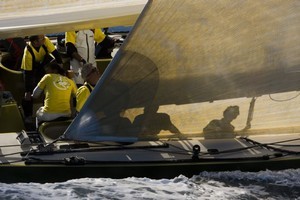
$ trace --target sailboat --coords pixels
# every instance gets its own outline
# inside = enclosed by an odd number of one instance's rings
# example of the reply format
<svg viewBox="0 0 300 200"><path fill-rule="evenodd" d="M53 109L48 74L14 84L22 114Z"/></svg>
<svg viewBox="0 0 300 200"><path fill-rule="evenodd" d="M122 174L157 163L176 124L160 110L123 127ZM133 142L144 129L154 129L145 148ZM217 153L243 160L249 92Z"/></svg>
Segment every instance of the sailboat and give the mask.
<svg viewBox="0 0 300 200"><path fill-rule="evenodd" d="M180 175L193 176L202 171L214 171L237 170L245 171L276 170L300 167L300 133L299 104L300 30L299 0L281 1L270 1L248 0L244 1L160 0L148 0L128 37L107 68L83 108L63 134L53 139L40 132L25 131L2 133L0 143L1 149L0 182L51 182L86 177L103 177L118 178L131 177L170 178ZM210 124L214 124L219 130L207 132L203 131ZM224 122L229 109L232 117L230 122ZM221 126L227 123L227 130ZM35 30L34 25L27 30Z"/></svg>

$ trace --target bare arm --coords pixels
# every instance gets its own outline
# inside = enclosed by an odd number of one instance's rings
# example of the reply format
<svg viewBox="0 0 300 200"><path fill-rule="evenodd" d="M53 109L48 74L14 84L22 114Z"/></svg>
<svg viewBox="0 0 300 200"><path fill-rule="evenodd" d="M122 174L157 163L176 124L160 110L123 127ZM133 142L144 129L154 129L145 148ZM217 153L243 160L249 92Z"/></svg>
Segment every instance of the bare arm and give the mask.
<svg viewBox="0 0 300 200"><path fill-rule="evenodd" d="M43 90L37 86L36 86L34 90L33 91L32 98L36 99L39 98L40 95L42 94Z"/></svg>

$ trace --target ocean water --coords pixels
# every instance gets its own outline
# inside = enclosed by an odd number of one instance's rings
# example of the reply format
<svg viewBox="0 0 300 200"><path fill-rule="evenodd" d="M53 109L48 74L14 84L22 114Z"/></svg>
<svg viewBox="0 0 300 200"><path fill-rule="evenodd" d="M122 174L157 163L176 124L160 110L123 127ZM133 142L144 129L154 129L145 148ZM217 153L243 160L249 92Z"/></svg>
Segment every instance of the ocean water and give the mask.
<svg viewBox="0 0 300 200"><path fill-rule="evenodd" d="M95 200L109 199L120 200L138 200L142 199L149 200L155 199L164 200L182 200L227 199L233 200L242 199L246 200L265 199L271 200L280 199L284 200L291 199L300 199L300 169L288 169L290 170L276 171L246 172L235 171L231 172L203 172L196 176L190 178L180 175L172 179L156 179L129 177L124 179L90 178L76 179L58 183L47 183L43 184L35 183L18 183L10 184L0 183L0 199L33 200L66 200L70 199Z"/></svg>

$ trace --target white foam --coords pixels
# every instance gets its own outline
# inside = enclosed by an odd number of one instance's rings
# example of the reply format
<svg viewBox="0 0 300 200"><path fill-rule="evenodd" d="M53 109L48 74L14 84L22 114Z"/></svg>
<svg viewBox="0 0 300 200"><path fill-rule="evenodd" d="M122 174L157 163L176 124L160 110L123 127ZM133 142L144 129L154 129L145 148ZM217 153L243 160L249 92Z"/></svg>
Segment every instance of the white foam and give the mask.
<svg viewBox="0 0 300 200"><path fill-rule="evenodd" d="M139 178L133 177L122 179L96 178L88 178L71 180L60 183L48 183L44 184L34 183L20 183L10 184L0 183L0 195L2 199L41 199L45 200L62 199L132 199L172 199L176 200L189 199L276 199L297 199L300 194L300 169L295 170L276 171L246 172L235 171L233 172L203 172L196 176L189 178L181 175L173 179L160 179L158 180L146 178Z"/></svg>

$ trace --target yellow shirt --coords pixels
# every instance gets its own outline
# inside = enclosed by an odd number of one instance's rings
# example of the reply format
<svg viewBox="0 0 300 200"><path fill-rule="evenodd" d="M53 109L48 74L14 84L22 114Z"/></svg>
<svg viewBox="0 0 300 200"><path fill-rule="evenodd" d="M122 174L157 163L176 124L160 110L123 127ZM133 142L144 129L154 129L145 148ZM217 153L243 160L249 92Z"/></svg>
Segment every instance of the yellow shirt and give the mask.
<svg viewBox="0 0 300 200"><path fill-rule="evenodd" d="M79 88L78 89L76 95L76 111L79 112L85 103L89 96L90 95L90 91L86 85L84 85ZM93 87L90 85L89 85L91 88L93 91Z"/></svg>
<svg viewBox="0 0 300 200"><path fill-rule="evenodd" d="M77 88L73 80L59 74L46 74L41 80L38 84L38 87L43 90L45 95L44 106L44 112L53 113L71 113L71 109L70 104L71 100L71 96L76 94Z"/></svg>
<svg viewBox="0 0 300 200"><path fill-rule="evenodd" d="M32 71L33 64L32 61L33 61L32 56L28 49L27 50L27 46L24 50L24 56L23 54L21 69L29 71ZM35 62L39 62L38 63L42 62L47 52L46 52L42 46L38 49L40 50L38 51L33 47L31 43L29 45L31 48L34 54L35 58ZM45 41L44 45L45 45L49 53L53 52L55 49L55 47L48 37L45 37Z"/></svg>
<svg viewBox="0 0 300 200"><path fill-rule="evenodd" d="M75 44L74 45L76 44L76 40L77 36L76 31L69 31L71 32L66 32L65 37L65 43L69 43L68 42ZM102 42L106 36L99 27L98 29L94 29L94 40L98 43Z"/></svg>

